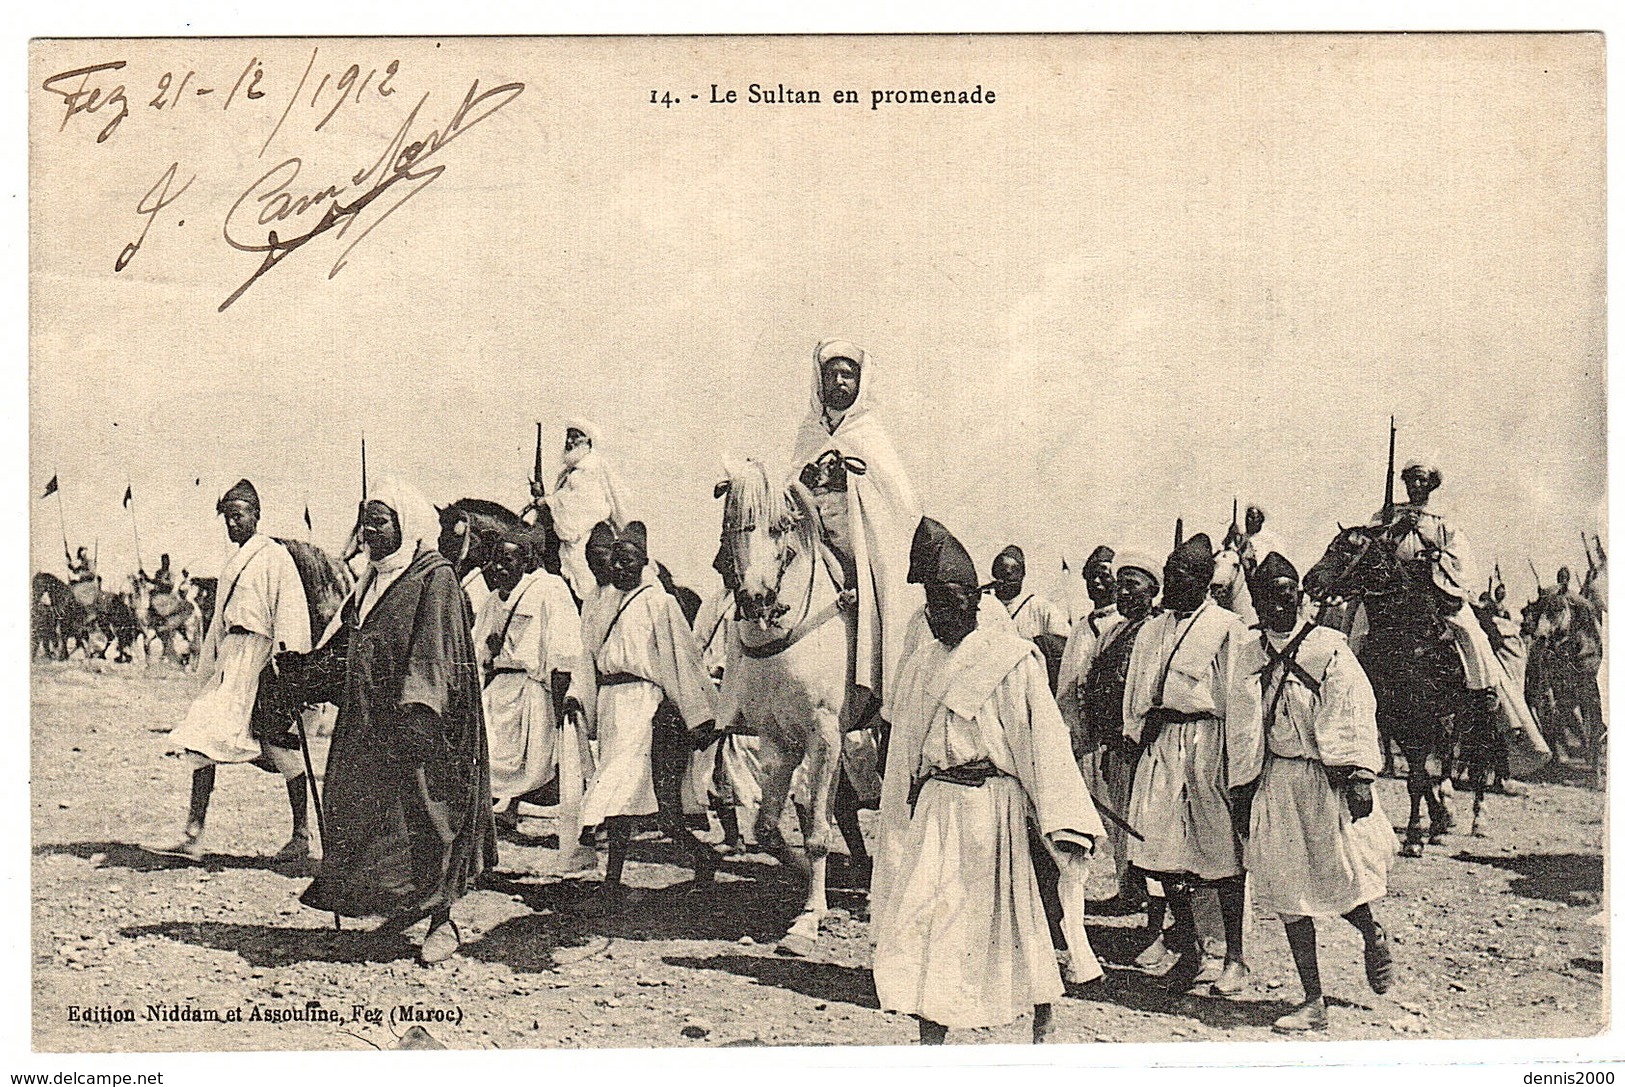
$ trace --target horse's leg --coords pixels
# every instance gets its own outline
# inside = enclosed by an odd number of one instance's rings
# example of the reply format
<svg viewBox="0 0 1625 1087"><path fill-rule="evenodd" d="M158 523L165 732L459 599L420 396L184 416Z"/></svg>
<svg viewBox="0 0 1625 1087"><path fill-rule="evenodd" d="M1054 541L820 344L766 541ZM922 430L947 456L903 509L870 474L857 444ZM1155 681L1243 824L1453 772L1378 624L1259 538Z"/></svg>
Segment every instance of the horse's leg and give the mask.
<svg viewBox="0 0 1625 1087"><path fill-rule="evenodd" d="M846 774L838 773L836 780L834 806L834 818L847 847L850 860L850 870L854 878L867 887L872 871L872 862L867 850L861 828L858 797Z"/></svg>
<svg viewBox="0 0 1625 1087"><path fill-rule="evenodd" d="M792 776L800 759L787 746L774 728L762 728L759 742L763 772L761 801L754 824L754 837L760 849L777 859L786 870L806 871L806 862L789 848L780 829L779 824L789 793Z"/></svg>
<svg viewBox="0 0 1625 1087"><path fill-rule="evenodd" d="M836 782L841 773L841 729L838 714L825 705L814 708L806 758L811 797L803 824L805 850L810 871L805 906L778 947L781 952L796 955L809 954L818 937L820 923L828 910L826 881Z"/></svg>
<svg viewBox="0 0 1625 1087"><path fill-rule="evenodd" d="M1417 748L1408 745L1402 750L1407 763L1407 788L1410 804L1409 818L1401 854L1405 857L1421 857L1423 853L1423 839L1421 831L1421 808L1425 798L1431 807L1430 787L1425 758Z"/></svg>
<svg viewBox="0 0 1625 1087"><path fill-rule="evenodd" d="M1600 689L1596 677L1592 675L1581 675L1579 689L1581 714L1587 743L1587 750L1593 787L1599 789L1603 788L1605 764L1606 728L1600 697Z"/></svg>

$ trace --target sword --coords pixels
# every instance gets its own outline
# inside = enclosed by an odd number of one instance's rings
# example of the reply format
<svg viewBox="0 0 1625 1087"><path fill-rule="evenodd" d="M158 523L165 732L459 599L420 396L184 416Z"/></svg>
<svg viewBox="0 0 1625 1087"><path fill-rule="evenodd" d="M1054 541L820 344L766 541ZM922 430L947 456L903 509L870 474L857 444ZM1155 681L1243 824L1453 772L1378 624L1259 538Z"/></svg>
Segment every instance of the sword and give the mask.
<svg viewBox="0 0 1625 1087"><path fill-rule="evenodd" d="M1136 839L1142 842L1146 841L1145 837L1138 831L1122 816L1098 798L1091 797L1097 809L1100 814Z"/></svg>

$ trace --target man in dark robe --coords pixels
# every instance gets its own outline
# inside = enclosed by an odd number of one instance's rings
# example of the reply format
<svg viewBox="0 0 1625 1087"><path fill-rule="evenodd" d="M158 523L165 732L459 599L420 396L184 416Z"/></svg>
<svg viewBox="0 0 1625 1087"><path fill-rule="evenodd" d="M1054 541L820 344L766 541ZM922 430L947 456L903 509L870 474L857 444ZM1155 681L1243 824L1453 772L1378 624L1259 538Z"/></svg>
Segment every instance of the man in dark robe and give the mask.
<svg viewBox="0 0 1625 1087"><path fill-rule="evenodd" d="M317 877L300 898L307 906L347 916L385 916L379 931L402 932L427 916L431 921L419 958L425 963L439 962L456 952L462 938L449 910L497 860L480 681L467 603L451 563L435 549L439 520L426 500L405 485L386 482L366 505L361 531L370 561L329 636L304 667L311 697L338 702L340 710L327 765L322 863Z"/></svg>
<svg viewBox="0 0 1625 1087"><path fill-rule="evenodd" d="M1159 589L1160 566L1148 558L1126 553L1109 572L1115 587L1115 612L1120 619L1107 626L1098 640L1078 697L1085 753L1096 752L1102 799L1118 813L1126 813L1131 802L1134 774L1142 749L1123 737L1123 702L1129 662L1138 632L1151 614ZM1146 896L1145 879L1128 865L1128 833L1118 823L1106 824L1119 885L1115 903L1126 912L1137 908ZM1154 938L1162 932L1165 900L1159 895L1148 912L1148 926Z"/></svg>

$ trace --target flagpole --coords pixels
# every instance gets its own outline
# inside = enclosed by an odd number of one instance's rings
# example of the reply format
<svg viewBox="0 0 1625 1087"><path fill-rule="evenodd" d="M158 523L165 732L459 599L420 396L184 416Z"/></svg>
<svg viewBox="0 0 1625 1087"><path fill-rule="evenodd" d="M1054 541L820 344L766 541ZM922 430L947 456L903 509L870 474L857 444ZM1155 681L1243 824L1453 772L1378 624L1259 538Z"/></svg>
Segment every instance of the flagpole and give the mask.
<svg viewBox="0 0 1625 1087"><path fill-rule="evenodd" d="M144 573L144 563L142 559L134 499L133 498L133 488L127 480L127 487L126 498L131 517L132 530L138 567L138 571Z"/></svg>
<svg viewBox="0 0 1625 1087"><path fill-rule="evenodd" d="M58 497L59 515L59 520L64 548L64 556L71 562L72 557L65 528L65 513L59 481L54 494ZM59 480L59 474L52 479Z"/></svg>

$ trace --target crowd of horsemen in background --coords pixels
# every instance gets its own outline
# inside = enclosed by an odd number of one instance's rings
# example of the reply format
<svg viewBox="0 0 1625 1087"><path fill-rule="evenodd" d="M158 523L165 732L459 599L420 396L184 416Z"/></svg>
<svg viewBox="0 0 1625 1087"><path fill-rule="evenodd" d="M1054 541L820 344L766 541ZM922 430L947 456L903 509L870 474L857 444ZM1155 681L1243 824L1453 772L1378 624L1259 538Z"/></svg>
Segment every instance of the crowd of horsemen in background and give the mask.
<svg viewBox="0 0 1625 1087"><path fill-rule="evenodd" d="M155 851L198 860L216 764L252 761L286 778L295 830L279 861L311 861L305 779L315 775L299 714L322 702L338 704L320 871L303 901L344 916L385 916L382 932L429 922L419 958L437 963L462 945L451 907L495 862L496 826L516 832L523 802L557 812L560 876L597 871L600 846L610 851L597 911L636 904L621 875L640 819L692 850L697 883L750 840L808 878L808 904L780 949L806 954L824 912L825 839L838 828L858 879L872 880L876 984L883 1006L915 1015L923 1042L939 1042L949 1028L1000 1025L1031 1007L1035 1040L1047 1040L1060 981L1085 984L1102 976L1082 925L1085 862L1109 845L1118 890L1107 909L1146 913L1146 944L1135 967L1228 998L1247 988L1241 921L1246 898L1284 921L1306 1001L1275 1024L1283 1034L1327 1029L1312 919L1343 916L1364 936L1366 977L1377 993L1393 985L1392 947L1373 913L1397 842L1370 784L1402 754L1412 810L1402 855L1420 856L1424 804L1432 843L1453 827L1446 798L1457 775L1475 791L1474 833L1485 791L1519 792L1514 776L1538 768L1552 751L1601 771L1605 731L1599 687L1607 566L1601 540L1586 540L1583 578L1565 568L1514 618L1498 571L1481 576L1466 541L1429 499L1444 481L1438 464L1415 457L1398 474L1406 499L1395 500L1392 432L1387 496L1370 523L1339 531L1323 558L1301 573L1282 553L1260 504L1235 505L1219 545L1178 525L1166 558L1099 544L1057 602L1028 589L1025 553L1013 543L981 568L919 501L872 405L873 358L848 341L824 341L814 352L812 397L783 487L755 460L728 462L716 566L723 588L705 599L671 580L592 423L570 420L554 488L543 486L540 423L530 505L519 513L477 498L432 507L408 484L393 480L365 497L346 553L335 562L308 544L258 535L259 493L244 479L215 505L239 551L217 584L161 567L134 575L124 607L176 660L201 659L211 678L174 736L194 774L184 836ZM439 731L444 765L416 739L399 761L428 760L430 775L404 779L399 826L376 826L367 744ZM91 615L108 601L83 548L69 560L70 583L35 578L39 650L67 657L62 590ZM793 663L832 635L845 668L832 696ZM83 618L73 634L88 657L102 638L129 660L120 632ZM437 833L443 847L380 858L376 839ZM777 815L791 799L802 816L803 855L787 849ZM296 708L271 729L266 686L286 679ZM839 726L822 756L816 724L783 719L830 712ZM870 860L857 809L879 809L879 848ZM460 816L447 790L479 796ZM721 836L719 849L693 832L702 824ZM419 888L398 902L379 886Z"/></svg>

